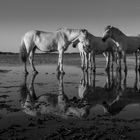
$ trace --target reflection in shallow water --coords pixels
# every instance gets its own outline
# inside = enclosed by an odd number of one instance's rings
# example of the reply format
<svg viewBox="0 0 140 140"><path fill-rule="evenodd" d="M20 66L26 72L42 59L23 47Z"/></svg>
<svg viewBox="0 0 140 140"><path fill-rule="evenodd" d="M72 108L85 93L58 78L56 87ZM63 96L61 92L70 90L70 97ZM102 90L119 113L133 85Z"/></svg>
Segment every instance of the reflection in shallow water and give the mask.
<svg viewBox="0 0 140 140"><path fill-rule="evenodd" d="M65 92L64 81L63 82L64 76L65 75L61 75L61 74L57 76L58 84L58 90L57 94L44 94L37 96L36 97L36 92L34 86L34 82L37 75L32 76L30 84L27 85L27 75L25 75L23 83L20 90L21 100L20 99L21 106L24 112L32 116L37 116L43 114L45 114L56 115L64 118L73 117L83 118L88 117L93 117L94 114L95 116L95 110L102 110L102 114L107 113L111 115L116 115L120 114L120 111L124 113L124 109L130 105L136 104L139 105L140 101L140 95L139 90L137 85L138 81L138 78L139 74L135 73L134 87L128 87L127 82L127 75L123 75L119 72L118 71L106 73L106 81L103 87L99 85L96 86L96 74L90 71L84 72L86 71L81 71L81 76L78 88L78 91L75 91L75 93L78 92L79 98L78 98L74 96L73 98L69 98Z"/></svg>
<svg viewBox="0 0 140 140"><path fill-rule="evenodd" d="M47 65L47 70L45 65L38 65L37 67L40 72L38 75L30 75L26 76L22 75L21 67L10 66L1 68L4 70L13 70L11 71L0 72L0 135L0 139L65 139L130 139L140 138L139 134L140 122L140 82L139 73L136 73L132 70L134 66L133 60L131 64L128 62L130 67L127 76L126 76L115 71L109 73L105 73L103 64L101 60L105 60L101 57L98 62L99 67L95 74L90 71L86 72L81 71L81 69L76 66L65 66L66 71L66 75L60 75L56 77L56 65Z"/></svg>
<svg viewBox="0 0 140 140"><path fill-rule="evenodd" d="M86 100L90 106L90 108L92 108L100 104L104 110L104 113L108 113L111 115L116 115L120 113L126 106L134 104L138 104L139 106L140 100L140 93L137 85L138 81L138 74L136 71L135 76L134 86L132 87L127 87L127 75L122 75L120 72L116 71L117 72L112 71L112 72L107 73L106 82L104 87L96 86L96 80L95 82L96 76L94 73L88 72L83 72L82 77L80 81L79 88L79 95L82 100Z"/></svg>
<svg viewBox="0 0 140 140"><path fill-rule="evenodd" d="M122 77L121 73L117 72L116 73L116 74L114 78L113 79L116 95L117 95L113 101L108 103L106 100L103 104L105 108L110 114L114 115L120 113L126 106L134 104L138 104L139 106L140 102L140 93L137 85L138 81L138 74L136 71L135 75L134 86L132 87L127 87L127 75L124 76L124 79L122 79Z"/></svg>
<svg viewBox="0 0 140 140"><path fill-rule="evenodd" d="M55 115L60 116L66 118L69 116L74 116L79 118L84 116L86 113L84 108L79 108L73 105L72 103L65 94L64 90L63 81L63 76L65 76L61 74L57 76L58 80L58 94L44 94L37 97L34 88L34 82L37 75L38 74L36 74L32 76L31 84L27 85L27 75L25 75L23 84L22 84L20 92L21 96L21 101L20 99L21 104L21 108L22 106L24 112L29 115L34 116L46 114Z"/></svg>

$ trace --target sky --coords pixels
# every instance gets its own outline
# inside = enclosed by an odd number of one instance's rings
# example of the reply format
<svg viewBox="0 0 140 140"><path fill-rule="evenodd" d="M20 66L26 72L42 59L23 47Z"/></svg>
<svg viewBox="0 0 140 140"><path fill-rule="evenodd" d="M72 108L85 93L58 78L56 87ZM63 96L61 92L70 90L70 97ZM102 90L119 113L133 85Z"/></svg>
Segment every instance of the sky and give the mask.
<svg viewBox="0 0 140 140"><path fill-rule="evenodd" d="M132 35L136 36L136 35L140 34L140 0L0 0L0 51L13 52L19 52L19 48L21 39L23 35L27 32L31 30L54 31L59 28L63 27L74 28L85 28L91 33L96 36L102 36L104 29L107 25L112 25L119 28L123 32L128 35ZM69 51L76 51L76 49L69 48Z"/></svg>

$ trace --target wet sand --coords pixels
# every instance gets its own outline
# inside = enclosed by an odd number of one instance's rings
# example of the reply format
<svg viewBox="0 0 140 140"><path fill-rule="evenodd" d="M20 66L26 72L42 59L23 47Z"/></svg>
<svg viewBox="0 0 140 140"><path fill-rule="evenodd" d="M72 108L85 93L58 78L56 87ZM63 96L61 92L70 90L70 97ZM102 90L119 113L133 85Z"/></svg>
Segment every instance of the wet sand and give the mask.
<svg viewBox="0 0 140 140"><path fill-rule="evenodd" d="M1 63L0 78L0 139L41 139L54 140L60 139L64 140L77 139L84 140L103 139L123 139L140 139L140 84L139 73L135 73L135 65L133 56L129 56L128 61L128 73L126 78L122 70L122 74L120 74L115 70L108 73L104 72L105 62L103 57L99 55L96 59L97 69L95 76L91 71L83 72L80 68L80 56L76 54L65 55L64 62L64 69L66 73L64 76L56 74L57 55L42 54L44 55L36 55L35 60L36 67L39 72L38 76L31 74L30 66L29 68L30 74L26 76L23 73L23 67L18 59L18 55L8 55L8 57L0 54L0 65Z"/></svg>

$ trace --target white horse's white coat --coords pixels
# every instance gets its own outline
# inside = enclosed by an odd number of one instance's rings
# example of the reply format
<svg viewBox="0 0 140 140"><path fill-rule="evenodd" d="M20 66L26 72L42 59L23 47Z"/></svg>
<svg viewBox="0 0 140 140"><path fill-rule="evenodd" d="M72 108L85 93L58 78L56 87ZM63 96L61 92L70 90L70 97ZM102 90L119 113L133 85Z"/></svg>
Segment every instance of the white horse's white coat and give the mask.
<svg viewBox="0 0 140 140"><path fill-rule="evenodd" d="M58 67L59 72L64 73L63 68L63 54L67 49L70 44L77 40L83 44L84 45L88 45L88 41L87 37L88 31L84 29L67 29L63 28L54 32L35 31L30 31L26 33L22 39L21 44L20 52L22 61L24 62L25 66L25 73L27 73L26 63L27 59L27 57L29 57L29 61L31 65L32 69L35 73L37 72L34 66L33 62L35 50L38 49L44 52L52 52L57 51L59 52Z"/></svg>

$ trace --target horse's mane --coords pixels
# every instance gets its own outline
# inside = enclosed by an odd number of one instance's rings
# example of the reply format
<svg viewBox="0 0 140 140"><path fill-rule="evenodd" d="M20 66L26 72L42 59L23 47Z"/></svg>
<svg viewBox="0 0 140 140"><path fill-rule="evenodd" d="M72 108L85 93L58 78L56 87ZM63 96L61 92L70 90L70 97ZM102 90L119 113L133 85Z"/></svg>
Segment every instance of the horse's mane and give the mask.
<svg viewBox="0 0 140 140"><path fill-rule="evenodd" d="M83 32L88 30L84 29L75 29L63 27L60 28L59 28L55 31L69 31L71 33L72 32L83 31Z"/></svg>
<svg viewBox="0 0 140 140"><path fill-rule="evenodd" d="M61 28L57 28L56 31L60 31L66 29L63 27L59 27Z"/></svg>
<svg viewBox="0 0 140 140"><path fill-rule="evenodd" d="M112 26L111 25L107 25L104 30L106 31L107 30L111 28Z"/></svg>
<svg viewBox="0 0 140 140"><path fill-rule="evenodd" d="M118 32L118 34L123 35L121 34L125 35L124 34L119 28L109 25L105 27L105 31L111 29L112 29Z"/></svg>

